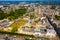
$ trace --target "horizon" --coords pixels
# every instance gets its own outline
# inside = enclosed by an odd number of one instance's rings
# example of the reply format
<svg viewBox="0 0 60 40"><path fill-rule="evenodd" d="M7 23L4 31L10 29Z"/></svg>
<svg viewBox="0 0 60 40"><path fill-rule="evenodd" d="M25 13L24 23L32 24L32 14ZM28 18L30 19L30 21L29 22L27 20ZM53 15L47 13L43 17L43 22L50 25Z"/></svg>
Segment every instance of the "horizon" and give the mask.
<svg viewBox="0 0 60 40"><path fill-rule="evenodd" d="M0 0L1 1L53 1L51 2L56 1L60 1L60 0Z"/></svg>

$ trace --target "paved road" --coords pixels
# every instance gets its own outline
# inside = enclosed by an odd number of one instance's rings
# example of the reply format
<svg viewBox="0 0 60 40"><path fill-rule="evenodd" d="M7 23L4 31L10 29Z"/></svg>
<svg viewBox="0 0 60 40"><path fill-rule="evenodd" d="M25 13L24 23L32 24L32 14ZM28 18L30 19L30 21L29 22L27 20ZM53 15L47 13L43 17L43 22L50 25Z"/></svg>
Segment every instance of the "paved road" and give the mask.
<svg viewBox="0 0 60 40"><path fill-rule="evenodd" d="M57 25L51 22L50 17L49 18L46 14L46 17L51 25L55 28L54 29L59 37L60 39L60 28L57 28Z"/></svg>

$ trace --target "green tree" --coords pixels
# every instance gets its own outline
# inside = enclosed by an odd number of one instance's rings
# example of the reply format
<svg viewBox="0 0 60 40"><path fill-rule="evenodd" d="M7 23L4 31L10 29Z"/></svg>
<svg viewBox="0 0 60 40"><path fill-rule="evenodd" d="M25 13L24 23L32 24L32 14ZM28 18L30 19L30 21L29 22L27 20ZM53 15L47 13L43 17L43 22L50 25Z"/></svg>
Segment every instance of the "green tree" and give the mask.
<svg viewBox="0 0 60 40"><path fill-rule="evenodd" d="M16 12L18 15L16 16L24 16L22 15L26 13L26 9L25 8L23 9L24 8L16 10Z"/></svg>
<svg viewBox="0 0 60 40"><path fill-rule="evenodd" d="M18 9L14 11L13 10L12 8L10 12L11 13L9 13L7 18L10 20L15 19L16 19L21 16L24 16L22 15L26 13L26 9L24 8L21 9Z"/></svg>
<svg viewBox="0 0 60 40"><path fill-rule="evenodd" d="M12 20L16 18L13 16L9 16L7 19L11 21Z"/></svg>
<svg viewBox="0 0 60 40"><path fill-rule="evenodd" d="M8 15L8 18L10 16L14 16L15 14L15 13L12 8Z"/></svg>
<svg viewBox="0 0 60 40"><path fill-rule="evenodd" d="M56 7L57 6L53 5L52 4L51 9L55 9Z"/></svg>
<svg viewBox="0 0 60 40"><path fill-rule="evenodd" d="M58 20L60 20L60 16L56 15L55 14L55 18Z"/></svg>
<svg viewBox="0 0 60 40"><path fill-rule="evenodd" d="M3 12L0 8L0 20L4 19L5 17L4 10Z"/></svg>
<svg viewBox="0 0 60 40"><path fill-rule="evenodd" d="M31 19L35 17L36 16L32 13L31 15L30 13L30 17Z"/></svg>

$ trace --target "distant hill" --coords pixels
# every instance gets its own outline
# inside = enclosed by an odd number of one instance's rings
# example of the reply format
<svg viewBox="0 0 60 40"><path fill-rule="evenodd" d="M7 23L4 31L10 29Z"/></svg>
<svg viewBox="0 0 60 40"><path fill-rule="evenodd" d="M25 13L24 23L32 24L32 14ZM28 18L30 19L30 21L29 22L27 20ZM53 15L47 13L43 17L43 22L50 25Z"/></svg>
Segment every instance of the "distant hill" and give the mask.
<svg viewBox="0 0 60 40"><path fill-rule="evenodd" d="M46 4L51 4L56 5L54 4L60 5L60 1L56 0L55 1L51 0L47 1L49 0L42 1L44 0L39 0L41 1L0 1L0 4L7 4L8 3L13 4L17 4L21 2L23 2L34 3Z"/></svg>

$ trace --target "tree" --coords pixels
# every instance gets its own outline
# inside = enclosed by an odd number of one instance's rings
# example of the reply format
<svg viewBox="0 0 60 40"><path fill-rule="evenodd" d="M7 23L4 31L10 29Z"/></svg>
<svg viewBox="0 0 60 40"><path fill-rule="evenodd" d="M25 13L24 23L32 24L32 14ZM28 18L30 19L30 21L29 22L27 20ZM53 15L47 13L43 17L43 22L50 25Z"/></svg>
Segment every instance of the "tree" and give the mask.
<svg viewBox="0 0 60 40"><path fill-rule="evenodd" d="M31 19L35 17L36 16L32 13L31 15L30 13L30 17Z"/></svg>
<svg viewBox="0 0 60 40"><path fill-rule="evenodd" d="M10 12L8 13L10 14L5 14L4 11L3 12L0 8L0 20L5 19L3 18L8 18L9 20L13 20L18 18L19 17L24 15L27 11L25 7L24 8L18 9L14 11L12 8Z"/></svg>
<svg viewBox="0 0 60 40"><path fill-rule="evenodd" d="M55 14L55 18L58 20L60 20L60 16L56 15Z"/></svg>
<svg viewBox="0 0 60 40"><path fill-rule="evenodd" d="M23 14L25 14L27 10L24 8L16 10L16 12L18 15L16 16L23 16Z"/></svg>
<svg viewBox="0 0 60 40"><path fill-rule="evenodd" d="M24 16L22 15L26 13L26 9L24 8L21 9L18 9L14 11L13 10L12 8L10 12L11 13L9 13L7 18L10 20L11 20L14 19L12 20L19 18L17 17Z"/></svg>
<svg viewBox="0 0 60 40"><path fill-rule="evenodd" d="M52 4L51 9L55 9L56 7L57 6L53 5Z"/></svg>
<svg viewBox="0 0 60 40"><path fill-rule="evenodd" d="M8 15L8 18L10 16L14 16L15 14L15 13L12 8Z"/></svg>
<svg viewBox="0 0 60 40"><path fill-rule="evenodd" d="M0 8L0 20L4 19L5 17L4 10L3 12Z"/></svg>
<svg viewBox="0 0 60 40"><path fill-rule="evenodd" d="M9 16L7 19L11 21L12 20L16 18L13 16Z"/></svg>

